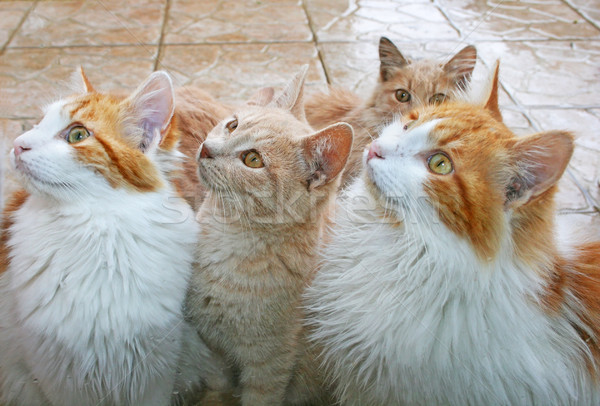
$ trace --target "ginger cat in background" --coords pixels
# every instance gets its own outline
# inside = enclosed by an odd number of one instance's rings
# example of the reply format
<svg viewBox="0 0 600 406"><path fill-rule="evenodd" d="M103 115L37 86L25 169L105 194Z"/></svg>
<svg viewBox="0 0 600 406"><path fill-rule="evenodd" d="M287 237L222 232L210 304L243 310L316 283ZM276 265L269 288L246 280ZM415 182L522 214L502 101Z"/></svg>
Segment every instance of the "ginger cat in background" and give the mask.
<svg viewBox="0 0 600 406"><path fill-rule="evenodd" d="M379 45L380 68L378 82L369 99L365 102L353 92L332 86L329 94L319 93L308 99L305 107L307 120L313 127L318 129L339 121L345 121L353 126L355 133L354 148L342 180L342 186L346 185L359 173L362 166L361 159L363 150L377 135L380 129L388 123L396 116L402 115L419 106L452 100L457 92L464 92L468 86L476 61L477 53L474 46L466 46L446 63L441 63L431 59L412 61L404 57L394 44L387 38L381 37Z"/></svg>
<svg viewBox="0 0 600 406"><path fill-rule="evenodd" d="M220 376L222 365L184 320L182 309L190 275L199 231L193 212L172 186L172 180L179 168L181 156L177 149L180 134L174 114L174 94L170 78L165 72L155 72L127 98L95 91L81 70L85 92L57 101L48 107L41 122L15 140L10 157L25 188L14 195L5 209L0 251L0 403L7 405L82 405L169 405L173 394L202 389L203 379L217 379L226 384L227 376Z"/></svg>
<svg viewBox="0 0 600 406"><path fill-rule="evenodd" d="M314 327L312 338L324 348L324 358L337 385L337 394L343 405L381 405L400 404L423 405L598 405L600 401L600 242L585 241L569 244L555 231L553 195L574 149L573 138L569 132L551 131L518 138L502 124L497 102L497 67L491 94L484 107L458 101L420 109L387 126L365 154L366 174L349 188L337 216L332 240L323 251L323 264L307 294L310 322Z"/></svg>
<svg viewBox="0 0 600 406"><path fill-rule="evenodd" d="M190 317L209 346L224 354L239 377L238 383L242 405L309 405L330 404L327 391L320 379L318 364L305 341L302 326L301 295L313 276L318 247L322 238L325 222L336 195L340 177L352 146L353 132L349 124L337 123L315 133L305 120L302 97L306 67L290 83L282 94L274 100L272 90L263 91L247 106L236 112L213 129L202 146L198 156L199 176L209 193L196 216L201 225L201 236L197 252L197 266L191 283L187 305Z"/></svg>

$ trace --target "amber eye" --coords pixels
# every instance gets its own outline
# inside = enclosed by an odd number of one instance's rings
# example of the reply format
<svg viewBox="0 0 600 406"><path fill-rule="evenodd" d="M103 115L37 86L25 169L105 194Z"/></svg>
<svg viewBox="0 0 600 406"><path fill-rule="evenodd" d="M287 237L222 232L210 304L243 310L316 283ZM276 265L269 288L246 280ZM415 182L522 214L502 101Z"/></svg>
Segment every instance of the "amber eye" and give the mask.
<svg viewBox="0 0 600 406"><path fill-rule="evenodd" d="M452 163L448 156L443 153L435 153L428 158L428 166L430 170L434 173L442 175L446 175L452 172L453 168Z"/></svg>
<svg viewBox="0 0 600 406"><path fill-rule="evenodd" d="M236 129L238 125L238 121L237 119L233 119L227 123L225 127L227 128L230 133L234 131Z"/></svg>
<svg viewBox="0 0 600 406"><path fill-rule="evenodd" d="M72 128L71 128L68 133L66 137L67 142L72 144L75 143L82 141L90 136L89 132L85 127L81 126L76 126Z"/></svg>
<svg viewBox="0 0 600 406"><path fill-rule="evenodd" d="M411 99L411 95L407 90L403 89L398 89L395 94L396 98L399 102L405 103L410 101Z"/></svg>
<svg viewBox="0 0 600 406"><path fill-rule="evenodd" d="M430 104L440 104L445 101L447 97L445 94L441 93L437 93L430 98L429 101Z"/></svg>
<svg viewBox="0 0 600 406"><path fill-rule="evenodd" d="M253 150L246 152L242 154L241 158L245 165L251 168L260 168L264 166L262 159L258 153L258 152L257 152Z"/></svg>

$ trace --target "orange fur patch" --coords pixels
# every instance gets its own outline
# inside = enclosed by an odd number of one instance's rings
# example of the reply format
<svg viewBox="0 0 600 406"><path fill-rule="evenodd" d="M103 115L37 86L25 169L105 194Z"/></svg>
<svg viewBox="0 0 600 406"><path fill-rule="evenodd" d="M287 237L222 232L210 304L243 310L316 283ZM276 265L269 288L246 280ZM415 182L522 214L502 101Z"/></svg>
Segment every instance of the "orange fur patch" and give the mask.
<svg viewBox="0 0 600 406"><path fill-rule="evenodd" d="M4 209L0 239L0 274L6 271L10 262L9 255L10 251L7 245L10 237L10 232L9 230L13 223L12 214L20 208L26 201L29 195L25 190L18 190L9 199Z"/></svg>
<svg viewBox="0 0 600 406"><path fill-rule="evenodd" d="M505 199L503 188L498 181L498 174L508 159L507 144L514 136L505 126L493 119L489 113L465 104L452 103L430 108L409 114L408 120L430 121L439 118L447 118L436 126L433 138L437 150L445 152L453 162L454 172L448 175L430 175L425 187L431 203L438 211L441 221L456 234L470 241L481 260L489 260L494 258L499 248L504 230L502 216ZM463 134L469 134L468 138Z"/></svg>
<svg viewBox="0 0 600 406"><path fill-rule="evenodd" d="M132 141L123 134L123 124L120 119L124 114L122 110L128 107L123 105L121 97L96 93L89 93L78 98L72 103L70 111L72 120L81 123L92 132L93 136L81 142L73 145L79 160L86 165L91 166L107 180L112 187L128 187L141 192L153 191L161 187L162 183L157 169L152 161L142 153ZM172 125L165 137L170 142L166 143L171 146L176 143L170 139L174 129Z"/></svg>

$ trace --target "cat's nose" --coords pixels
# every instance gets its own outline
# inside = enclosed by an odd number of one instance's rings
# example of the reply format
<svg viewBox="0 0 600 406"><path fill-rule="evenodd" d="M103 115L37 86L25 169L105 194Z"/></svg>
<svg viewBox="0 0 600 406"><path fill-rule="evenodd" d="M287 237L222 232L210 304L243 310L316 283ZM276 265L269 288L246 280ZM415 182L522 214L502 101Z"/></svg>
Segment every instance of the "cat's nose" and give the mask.
<svg viewBox="0 0 600 406"><path fill-rule="evenodd" d="M13 144L14 146L14 155L17 157L22 154L22 153L31 149L32 148L30 148L26 146L21 142L17 139L18 140L15 140Z"/></svg>
<svg viewBox="0 0 600 406"><path fill-rule="evenodd" d="M206 142L204 142L201 146L198 155L197 159L208 158L213 158L213 156L211 152L206 144Z"/></svg>
<svg viewBox="0 0 600 406"><path fill-rule="evenodd" d="M376 142L372 142L368 152L367 158L367 162L374 158L384 159L381 149L378 143Z"/></svg>

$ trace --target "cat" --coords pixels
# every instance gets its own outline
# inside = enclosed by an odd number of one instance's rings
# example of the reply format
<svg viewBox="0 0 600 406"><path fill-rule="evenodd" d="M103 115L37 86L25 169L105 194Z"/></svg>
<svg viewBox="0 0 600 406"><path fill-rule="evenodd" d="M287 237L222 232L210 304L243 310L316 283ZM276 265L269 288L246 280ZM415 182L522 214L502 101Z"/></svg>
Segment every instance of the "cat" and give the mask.
<svg viewBox="0 0 600 406"><path fill-rule="evenodd" d="M239 375L239 389L242 405L329 404L327 391L319 380L318 366L310 348L305 343L300 306L301 294L313 276L317 249L324 231L324 226L338 187L340 176L350 152L353 138L352 128L347 123L337 123L315 133L305 121L302 99L306 66L287 86L281 95L273 99L273 89L260 90L250 103L216 126L209 134L198 154L199 177L209 192L196 217L201 225L201 237L197 252L197 266L192 278L187 305L189 315L210 347L224 354Z"/></svg>
<svg viewBox="0 0 600 406"><path fill-rule="evenodd" d="M518 138L501 122L497 102L498 70L496 66L492 89L485 105L456 101L422 108L387 126L364 154L366 170L341 199L330 241L322 251L323 264L306 293L307 321L313 328L311 338L324 348L323 356L336 387L336 393L342 405L551 405L599 405L600 329L600 242L582 242L566 247L564 235L555 234L553 194L574 149L572 134L564 131L551 131Z"/></svg>
<svg viewBox="0 0 600 406"><path fill-rule="evenodd" d="M174 392L201 388L204 371L219 375L222 366L183 318L183 306L199 231L192 209L175 191L170 179L177 173L182 154L176 150L180 133L174 116L174 94L171 80L165 72L155 72L127 98L96 92L81 69L84 92L56 101L46 108L44 118L30 130L16 138L10 159L25 188L15 193L5 208L0 250L0 403L7 405L168 405ZM214 379L228 380L225 375Z"/></svg>
<svg viewBox="0 0 600 406"><path fill-rule="evenodd" d="M321 128L338 121L345 121L352 125L355 131L354 148L342 181L342 186L347 186L351 180L359 174L362 166L362 152L383 125L392 120L394 116L405 114L417 107L428 104L437 104L451 100L457 94L466 91L476 62L477 55L476 48L470 45L465 47L444 64L431 59L412 61L404 57L395 45L387 37L381 37L379 47L380 66L378 81L369 99L365 102L353 92L337 87L330 88L329 94L318 93L308 99L305 107L307 119L313 128Z"/></svg>

